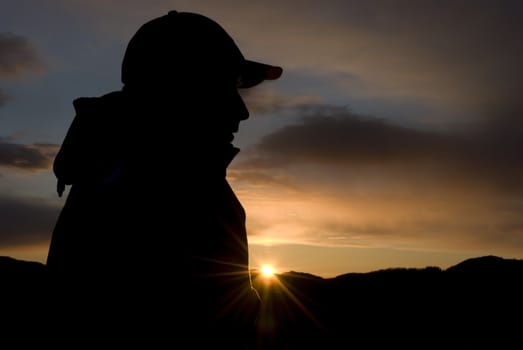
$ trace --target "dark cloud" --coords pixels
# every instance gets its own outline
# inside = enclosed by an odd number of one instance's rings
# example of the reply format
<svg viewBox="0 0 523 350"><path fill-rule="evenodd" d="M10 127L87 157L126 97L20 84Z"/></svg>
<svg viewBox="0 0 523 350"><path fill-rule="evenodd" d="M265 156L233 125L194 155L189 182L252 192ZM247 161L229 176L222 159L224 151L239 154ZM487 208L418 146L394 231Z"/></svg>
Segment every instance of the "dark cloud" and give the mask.
<svg viewBox="0 0 523 350"><path fill-rule="evenodd" d="M372 117L355 114L346 108L329 106L311 106L300 108L300 112L304 115L299 124L288 125L262 138L255 148L262 155L271 155L287 163L307 162L322 163L340 163L414 161L425 159L428 154L432 157L443 152L448 146L449 138L426 131L415 130L391 124L385 121Z"/></svg>
<svg viewBox="0 0 523 350"><path fill-rule="evenodd" d="M523 43L521 39L523 32L523 5L520 1L504 0L494 2L486 0L468 1L439 1L429 0L417 1L414 5L411 1L401 0L393 3L380 0L359 3L361 19L352 25L363 28L370 40L381 41L384 57L375 56L373 61L380 60L390 73L396 71L405 77L412 87L428 89L432 86L440 93L484 101L506 99L508 95L515 97L523 86L523 76L519 68L523 59Z"/></svg>
<svg viewBox="0 0 523 350"><path fill-rule="evenodd" d="M376 98L383 97L421 101L433 107L456 112L445 121L450 122L464 110L477 115L478 111L484 104L497 103L513 103L520 100L520 92L523 88L523 72L520 68L523 57L523 3L519 1L462 0L454 1L420 0L415 2L407 0L390 1L382 0L356 1L334 0L326 4L322 2L282 1L266 6L262 13L270 19L272 24L260 32L257 26L246 25L260 14L254 11L243 13L234 20L244 22L243 30L237 32L245 43L270 42L269 50L263 44L259 49L259 55L271 55L273 60L290 71L298 69L309 72L339 75L345 91L352 96Z"/></svg>
<svg viewBox="0 0 523 350"><path fill-rule="evenodd" d="M51 168L54 157L58 150L59 146L52 144L41 144L37 143L31 144L19 144L6 141L0 138L0 166L14 168L27 171L46 170Z"/></svg>
<svg viewBox="0 0 523 350"><path fill-rule="evenodd" d="M0 197L0 244L3 248L19 246L26 244L30 245L49 242L54 225L59 213L59 208L48 203L33 199L25 199L10 197Z"/></svg>
<svg viewBox="0 0 523 350"><path fill-rule="evenodd" d="M46 68L42 60L39 56L36 49L27 38L10 33L0 33L0 79L16 79L24 76L30 73L40 73Z"/></svg>
<svg viewBox="0 0 523 350"><path fill-rule="evenodd" d="M405 173L428 169L437 169L438 174L446 174L452 178L509 187L516 185L521 189L523 172L523 131L521 119L514 117L492 118L486 123L463 130L445 133L410 128L393 124L373 117L357 115L344 108L328 106L318 106L299 109L304 115L300 123L286 126L262 138L255 148L248 151L249 159L240 164L246 168L251 167L264 168L284 167L296 164L315 164L319 166L341 166L353 169L359 167L372 166L378 169L405 168Z"/></svg>

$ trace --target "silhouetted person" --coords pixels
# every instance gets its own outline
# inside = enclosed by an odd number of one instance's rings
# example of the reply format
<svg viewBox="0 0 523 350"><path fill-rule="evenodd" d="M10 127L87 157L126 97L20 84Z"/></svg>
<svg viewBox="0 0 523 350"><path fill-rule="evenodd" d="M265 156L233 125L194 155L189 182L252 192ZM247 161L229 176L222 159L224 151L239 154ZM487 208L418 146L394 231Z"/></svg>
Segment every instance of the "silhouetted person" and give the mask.
<svg viewBox="0 0 523 350"><path fill-rule="evenodd" d="M105 332L115 341L155 340L167 346L188 340L187 348L245 348L257 315L260 300L251 285L244 209L226 180L226 169L238 151L231 143L241 121L250 115L238 91L281 76L282 68L246 60L233 40L219 24L200 14L173 11L144 24L129 41L122 64L122 89L99 97L79 98L74 101L76 114L53 165L58 182L58 191L61 196L66 185L72 185L54 230L46 264L53 279L56 307L66 311L61 316L64 320L57 328L69 326L68 317L76 320L96 314L95 320L83 323L78 337L96 337Z"/></svg>

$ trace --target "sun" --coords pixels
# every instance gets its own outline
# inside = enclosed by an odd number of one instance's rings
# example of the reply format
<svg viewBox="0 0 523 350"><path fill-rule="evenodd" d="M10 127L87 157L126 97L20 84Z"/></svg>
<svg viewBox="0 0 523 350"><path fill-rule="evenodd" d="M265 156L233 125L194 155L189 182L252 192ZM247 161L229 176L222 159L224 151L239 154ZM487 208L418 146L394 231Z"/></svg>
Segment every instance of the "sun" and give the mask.
<svg viewBox="0 0 523 350"><path fill-rule="evenodd" d="M269 264L265 264L261 266L260 270L262 277L266 279L270 279L274 277L276 272L273 266Z"/></svg>

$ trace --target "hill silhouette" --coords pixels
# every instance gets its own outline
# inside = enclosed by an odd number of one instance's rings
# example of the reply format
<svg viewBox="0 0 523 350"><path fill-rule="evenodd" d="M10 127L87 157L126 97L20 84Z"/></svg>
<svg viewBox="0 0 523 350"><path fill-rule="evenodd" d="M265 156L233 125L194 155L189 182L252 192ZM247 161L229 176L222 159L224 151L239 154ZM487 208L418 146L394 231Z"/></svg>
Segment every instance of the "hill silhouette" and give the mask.
<svg viewBox="0 0 523 350"><path fill-rule="evenodd" d="M306 273L292 271L276 275L271 279L264 279L257 271L253 271L253 281L264 302L260 319L258 323L257 342L259 349L370 349L386 347L416 348L447 347L468 348L493 345L497 349L521 347L523 324L523 260L502 258L495 256L485 256L466 260L446 269L431 266L424 268L393 268L363 273L349 273L330 278L324 278ZM10 328L24 329L29 333L46 332L45 323L33 323L37 320L53 314L48 308L49 292L46 274L46 266L40 263L0 257L0 268L1 294L4 305L3 322L8 323Z"/></svg>
<svg viewBox="0 0 523 350"><path fill-rule="evenodd" d="M438 267L414 268L393 268L364 273L349 273L332 278L324 279L304 273L290 272L278 276L278 282L269 286L258 285L259 290L266 295L265 317L274 322L273 329L260 329L261 334L266 333L264 338L274 342L274 348L288 344L281 348L325 348L329 349L350 348L374 349L383 347L414 348L419 349L434 347L470 347L495 344L497 348L504 348L502 344L521 344L523 298L523 260L508 259L492 256L486 256L467 260L445 270Z"/></svg>

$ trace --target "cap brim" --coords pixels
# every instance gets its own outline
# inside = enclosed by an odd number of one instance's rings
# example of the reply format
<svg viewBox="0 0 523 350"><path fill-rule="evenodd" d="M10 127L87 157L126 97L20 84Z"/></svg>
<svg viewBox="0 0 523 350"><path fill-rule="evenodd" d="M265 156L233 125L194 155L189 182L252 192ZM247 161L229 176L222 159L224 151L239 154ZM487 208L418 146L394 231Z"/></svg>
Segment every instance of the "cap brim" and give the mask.
<svg viewBox="0 0 523 350"><path fill-rule="evenodd" d="M280 67L249 60L245 60L243 63L240 74L240 78L238 84L238 88L249 88L257 85L266 80L274 80L279 79L283 72L283 69Z"/></svg>

